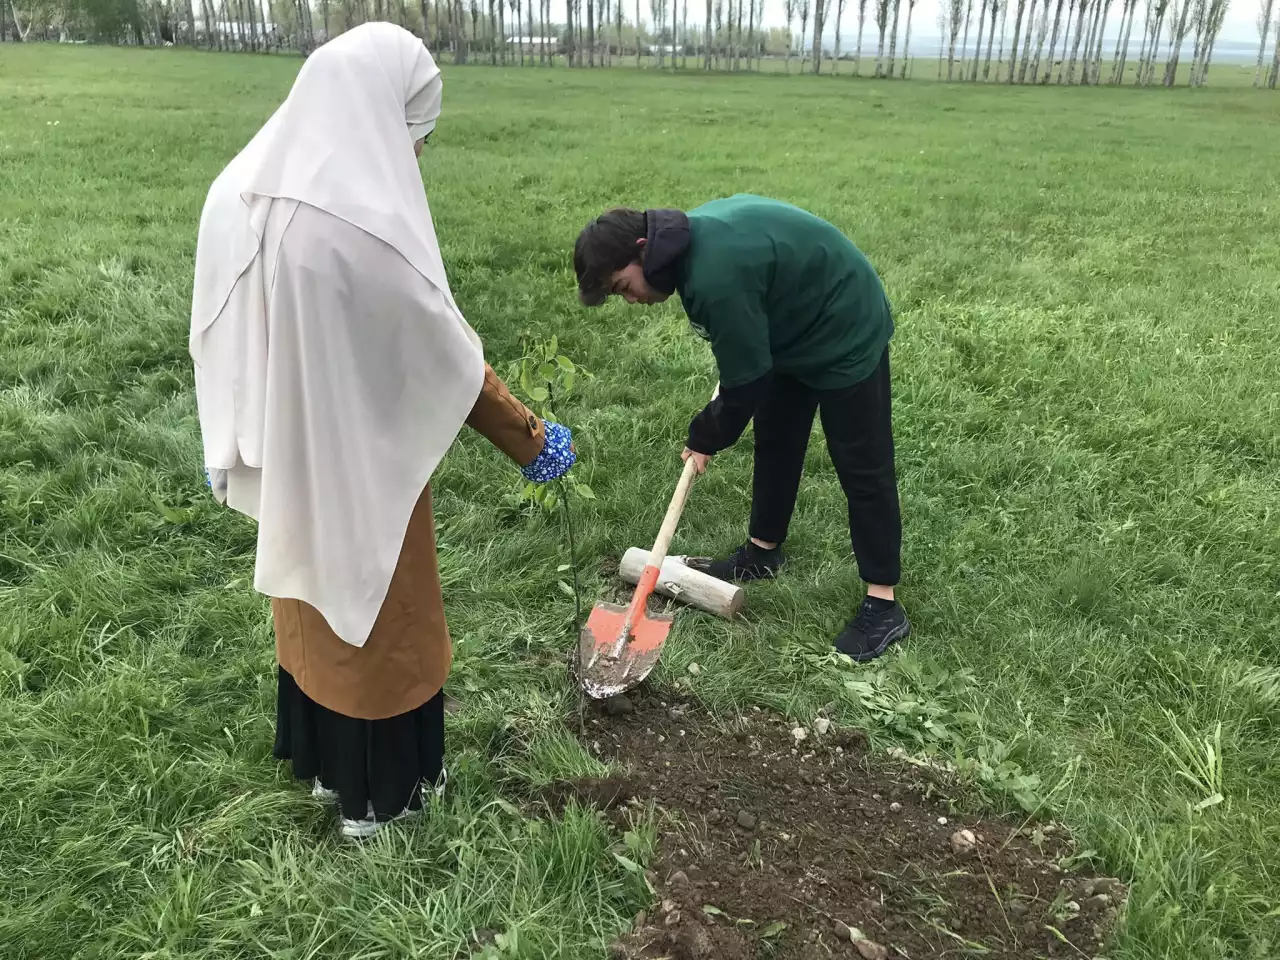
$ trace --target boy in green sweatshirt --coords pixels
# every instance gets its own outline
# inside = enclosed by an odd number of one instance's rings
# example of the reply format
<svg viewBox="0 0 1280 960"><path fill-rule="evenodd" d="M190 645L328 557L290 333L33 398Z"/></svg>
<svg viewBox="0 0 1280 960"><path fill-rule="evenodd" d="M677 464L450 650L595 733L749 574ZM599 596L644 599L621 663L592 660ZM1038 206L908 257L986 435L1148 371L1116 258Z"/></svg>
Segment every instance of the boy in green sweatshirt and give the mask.
<svg viewBox="0 0 1280 960"><path fill-rule="evenodd" d="M755 453L751 517L747 541L729 556L712 561L704 569L723 580L744 581L776 576L785 562L782 547L794 508L813 420L819 412L829 451L847 500L852 547L867 591L858 612L834 641L836 648L858 661L872 660L911 632L911 626L893 591L900 578L901 525L891 423L889 351L894 322L882 284L866 257L833 225L790 204L747 194L712 201L690 211L611 209L586 226L577 240L574 257L581 302L594 307L615 293L631 303L657 304L678 292L693 329L709 343L720 373L721 394L692 419L683 456L704 471L712 456L736 442L754 417Z"/></svg>

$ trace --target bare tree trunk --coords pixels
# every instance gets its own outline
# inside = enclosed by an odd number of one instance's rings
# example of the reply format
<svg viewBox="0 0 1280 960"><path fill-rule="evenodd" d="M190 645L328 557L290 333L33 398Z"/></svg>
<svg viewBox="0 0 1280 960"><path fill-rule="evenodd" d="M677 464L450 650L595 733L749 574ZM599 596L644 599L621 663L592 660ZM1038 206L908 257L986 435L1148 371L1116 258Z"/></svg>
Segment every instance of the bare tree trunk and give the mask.
<svg viewBox="0 0 1280 960"><path fill-rule="evenodd" d="M1025 6L1025 0L1018 0L1017 11L1015 18L1015 28L1012 40L1011 51L1007 82L1013 84L1015 77L1015 69L1018 58L1019 45L1022 22Z"/></svg>
<svg viewBox="0 0 1280 960"><path fill-rule="evenodd" d="M801 50L801 58L799 70L802 75L805 71L806 59L805 39L807 35L809 16L811 9L809 0L800 0L800 5L799 9L801 20L800 42Z"/></svg>
<svg viewBox="0 0 1280 960"><path fill-rule="evenodd" d="M890 79L894 78L895 68L898 29L901 0L892 0L893 18L891 31L889 41L888 69L886 75Z"/></svg>
<svg viewBox="0 0 1280 960"><path fill-rule="evenodd" d="M682 9L681 50L682 68L687 70L688 62L688 0L683 0Z"/></svg>
<svg viewBox="0 0 1280 960"><path fill-rule="evenodd" d="M1055 57L1060 30L1063 9L1065 4L1065 0L1057 0L1048 52L1048 64L1043 79L1038 82L1047 84L1052 74Z"/></svg>
<svg viewBox="0 0 1280 960"><path fill-rule="evenodd" d="M1036 7L1036 0L1029 0L1026 24L1026 31L1023 37L1021 48L1021 59L1018 66L1017 84L1025 83L1030 60L1030 52L1034 36Z"/></svg>
<svg viewBox="0 0 1280 960"><path fill-rule="evenodd" d="M1000 39L997 54L997 79L998 81L999 65L1003 63L1003 52L1007 34L1007 16L1009 8L1009 0L1005 0L1003 5L1000 26Z"/></svg>
<svg viewBox="0 0 1280 960"><path fill-rule="evenodd" d="M1092 85L1099 85L1100 79L1104 40L1106 23L1113 0L1102 0L1102 8L1099 19L1099 26L1095 43L1091 81Z"/></svg>
<svg viewBox="0 0 1280 960"><path fill-rule="evenodd" d="M1094 0L1094 15L1091 22L1090 30L1082 57L1080 81L1081 85L1092 84L1095 64L1094 54L1096 49L1100 51L1100 41L1103 30L1105 13L1104 0Z"/></svg>
<svg viewBox="0 0 1280 960"><path fill-rule="evenodd" d="M860 76L860 63L862 54L865 20L866 6L869 0L858 0L859 4L859 17L858 21L859 25L855 52L854 71L854 76Z"/></svg>
<svg viewBox="0 0 1280 960"><path fill-rule="evenodd" d="M1227 6L1227 0L1212 0L1209 7L1207 22L1207 36L1197 65L1193 69L1193 86L1203 86L1206 82L1208 69L1212 60L1213 51L1224 20Z"/></svg>
<svg viewBox="0 0 1280 960"><path fill-rule="evenodd" d="M998 14L1002 8L1001 0L991 0L991 13L990 30L983 72L983 80L985 81L989 79L993 51L995 43L995 33ZM1006 5L1007 0L1003 0Z"/></svg>
<svg viewBox="0 0 1280 960"><path fill-rule="evenodd" d="M822 42L823 22L826 10L829 5L829 0L814 0L813 17L813 32L812 47L814 60L813 69L814 74L820 74L822 56Z"/></svg>
<svg viewBox="0 0 1280 960"><path fill-rule="evenodd" d="M967 0L963 24L964 32L960 47L960 72L962 80L965 73L964 64L968 49L969 32L971 24L971 16L973 0ZM948 74L948 81L952 80L952 71L949 65ZM952 46L954 50L954 35L952 41Z"/></svg>
<svg viewBox="0 0 1280 960"><path fill-rule="evenodd" d="M847 0L836 0L837 10L835 26L835 37L832 70L833 74L839 74L840 64L840 38L843 14Z"/></svg>
<svg viewBox="0 0 1280 960"><path fill-rule="evenodd" d="M1049 26L1049 17L1048 0L1045 0L1045 4L1042 8L1036 26L1036 48L1032 64L1030 80L1032 85L1038 84L1042 59Z"/></svg>
<svg viewBox="0 0 1280 960"><path fill-rule="evenodd" d="M746 0L737 0L737 44L733 52L733 73L742 69L742 4L746 3ZM822 3L822 0L818 0L818 3Z"/></svg>
<svg viewBox="0 0 1280 960"><path fill-rule="evenodd" d="M1258 27L1260 35L1260 41L1253 85L1255 89L1261 87L1263 80L1264 58L1274 4L1274 0L1264 0L1262 12L1259 19Z"/></svg>
<svg viewBox="0 0 1280 960"><path fill-rule="evenodd" d="M956 47L962 25L962 16L967 20L960 4L960 0L944 0L946 6L942 15L946 17L948 23L947 38L947 72L946 77L948 82L953 81L956 62ZM960 60L963 74L963 65L964 51L962 47L960 55Z"/></svg>
<svg viewBox="0 0 1280 960"><path fill-rule="evenodd" d="M903 51L903 62L900 74L901 79L906 79L908 76L911 62L910 57L910 44L913 13L917 0L907 0L908 4L908 16L906 24Z"/></svg>
<svg viewBox="0 0 1280 960"><path fill-rule="evenodd" d="M888 13L890 0L873 0L876 4L876 24L879 30L879 41L876 60L875 77L879 78L883 76L885 45L885 38L888 25Z"/></svg>
<svg viewBox="0 0 1280 960"><path fill-rule="evenodd" d="M1066 82L1069 86L1075 82L1075 74L1081 42L1084 36L1084 29L1089 8L1088 0L1081 0L1078 7L1078 18L1075 30L1075 36L1069 64L1066 75Z"/></svg>
<svg viewBox="0 0 1280 960"><path fill-rule="evenodd" d="M976 44L973 57L972 66L968 79L972 82L976 82L978 74L983 34L985 27L985 18L989 0L979 0L980 16L976 36ZM965 42L967 51L968 30L966 25Z"/></svg>
<svg viewBox="0 0 1280 960"><path fill-rule="evenodd" d="M1269 75L1267 79L1267 88L1272 90L1276 89L1278 79L1280 79L1280 19L1278 19L1274 28L1277 35L1272 63Z"/></svg>
<svg viewBox="0 0 1280 960"><path fill-rule="evenodd" d="M1177 73L1180 62L1181 47L1185 38L1188 14L1193 0L1182 0L1181 11L1175 10L1175 23L1172 47L1166 67L1163 83L1165 87L1175 86Z"/></svg>
<svg viewBox="0 0 1280 960"><path fill-rule="evenodd" d="M1169 0L1161 0L1154 23L1152 31L1152 41L1148 52L1148 56L1143 79L1143 85L1148 86L1154 83L1155 66L1159 57L1162 41L1163 30L1168 13Z"/></svg>
<svg viewBox="0 0 1280 960"><path fill-rule="evenodd" d="M1113 85L1122 84L1124 75L1127 51L1133 20L1138 0L1124 0L1124 5L1122 9L1122 24L1120 33L1117 39L1112 73L1108 83Z"/></svg>
<svg viewBox="0 0 1280 960"><path fill-rule="evenodd" d="M636 47L636 67L639 68L642 64L641 35L640 0L636 0L635 7Z"/></svg>

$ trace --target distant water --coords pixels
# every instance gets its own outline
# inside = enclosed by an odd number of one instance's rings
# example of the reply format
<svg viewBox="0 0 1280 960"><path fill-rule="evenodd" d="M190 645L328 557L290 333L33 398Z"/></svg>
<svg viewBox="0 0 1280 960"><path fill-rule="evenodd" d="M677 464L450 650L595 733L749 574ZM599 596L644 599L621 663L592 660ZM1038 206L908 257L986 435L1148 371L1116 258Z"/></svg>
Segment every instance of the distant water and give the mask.
<svg viewBox="0 0 1280 960"><path fill-rule="evenodd" d="M1222 39L1215 44L1213 63L1253 64L1257 60L1258 43ZM920 36L912 34L910 50L913 58L936 58L947 54L941 47L940 38L926 35ZM870 26L863 36L863 58L875 57L878 35ZM1133 60L1140 56L1142 39L1139 34L1140 26L1135 23L1130 39L1128 58ZM841 34L841 57L851 57L856 47L857 36ZM1117 36L1106 36L1103 45L1104 62L1109 62L1114 55ZM1194 39L1190 38L1182 47L1181 58L1188 61L1194 54ZM970 59L976 49L971 37L968 52L962 54L960 42L956 46L956 57ZM828 56L833 55L834 37L825 38L824 49ZM1162 59L1167 55L1168 42L1161 45ZM1266 58L1269 63L1273 51L1269 40ZM1000 46L998 35L993 52L993 59ZM984 43L978 54L985 58L986 48ZM1056 59L1062 59L1061 41ZM1007 38L1004 51L1008 54L1009 42ZM901 53L901 37L898 48ZM1047 54L1048 41L1044 46Z"/></svg>

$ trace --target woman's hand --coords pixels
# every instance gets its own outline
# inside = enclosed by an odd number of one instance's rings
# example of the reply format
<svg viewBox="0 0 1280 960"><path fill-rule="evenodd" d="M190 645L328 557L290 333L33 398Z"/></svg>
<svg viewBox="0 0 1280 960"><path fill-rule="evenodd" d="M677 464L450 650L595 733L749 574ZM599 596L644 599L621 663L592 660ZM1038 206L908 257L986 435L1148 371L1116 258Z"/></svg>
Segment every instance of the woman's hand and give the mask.
<svg viewBox="0 0 1280 960"><path fill-rule="evenodd" d="M535 460L521 470L523 476L529 481L541 484L551 482L564 476L576 462L576 452L573 444L571 430L561 424L544 421L544 443L543 450Z"/></svg>
<svg viewBox="0 0 1280 960"><path fill-rule="evenodd" d="M682 459L687 462L692 458L695 463L696 469L696 473L700 475L705 472L713 455L704 454L696 452L687 447L683 450Z"/></svg>

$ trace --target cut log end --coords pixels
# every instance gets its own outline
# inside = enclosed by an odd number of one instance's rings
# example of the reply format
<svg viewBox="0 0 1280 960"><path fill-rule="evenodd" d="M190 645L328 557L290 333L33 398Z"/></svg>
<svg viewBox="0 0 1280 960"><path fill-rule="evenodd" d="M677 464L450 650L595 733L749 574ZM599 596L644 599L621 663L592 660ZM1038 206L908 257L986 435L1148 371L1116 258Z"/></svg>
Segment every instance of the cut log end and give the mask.
<svg viewBox="0 0 1280 960"><path fill-rule="evenodd" d="M741 611L745 598L743 587L723 581L685 565L683 558L668 556L663 563L655 589L658 594L726 619L733 619ZM633 546L625 552L621 561L619 573L624 582L634 585L638 582L648 561L649 551Z"/></svg>

